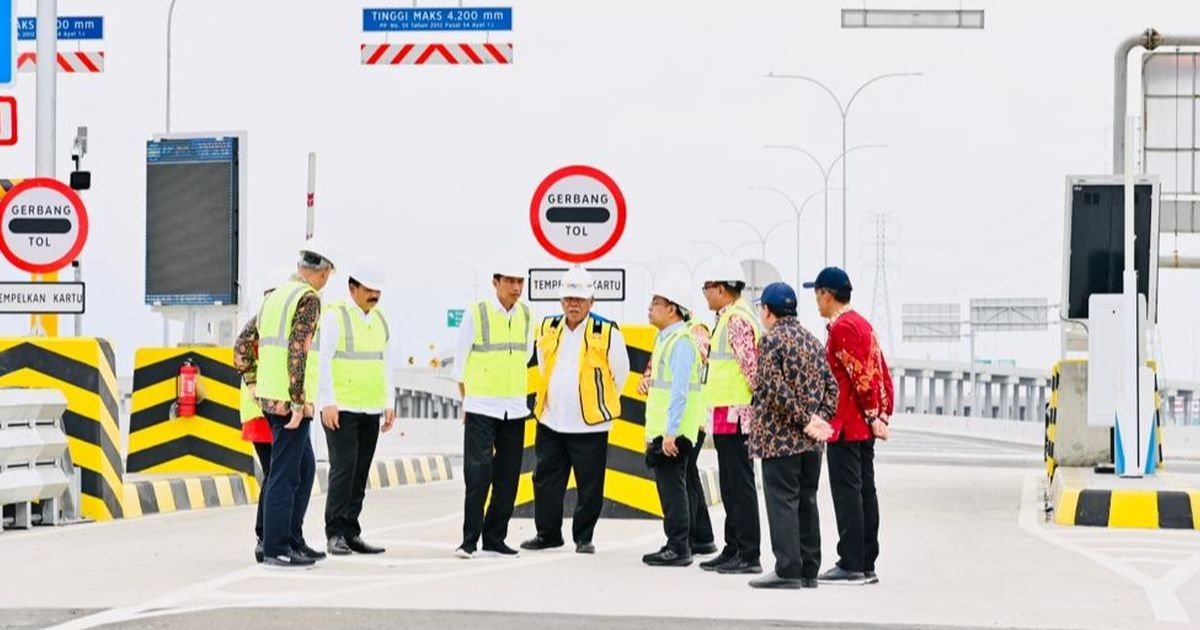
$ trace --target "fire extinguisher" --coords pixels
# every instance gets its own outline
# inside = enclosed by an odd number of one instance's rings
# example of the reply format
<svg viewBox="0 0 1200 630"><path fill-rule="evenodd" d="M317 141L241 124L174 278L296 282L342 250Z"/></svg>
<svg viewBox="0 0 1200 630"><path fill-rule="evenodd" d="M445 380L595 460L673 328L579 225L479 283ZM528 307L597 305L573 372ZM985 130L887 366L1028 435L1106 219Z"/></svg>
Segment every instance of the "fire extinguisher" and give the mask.
<svg viewBox="0 0 1200 630"><path fill-rule="evenodd" d="M178 417L191 417L195 416L198 397L198 382L199 370L190 358L182 363L177 381L177 391Z"/></svg>

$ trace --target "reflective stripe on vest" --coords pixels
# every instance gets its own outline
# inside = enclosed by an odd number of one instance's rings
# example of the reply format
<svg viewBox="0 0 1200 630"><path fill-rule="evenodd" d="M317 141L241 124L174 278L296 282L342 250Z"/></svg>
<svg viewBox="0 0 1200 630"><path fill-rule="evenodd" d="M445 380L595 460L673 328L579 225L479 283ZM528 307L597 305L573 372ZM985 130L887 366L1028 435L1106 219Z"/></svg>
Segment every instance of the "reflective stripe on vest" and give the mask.
<svg viewBox="0 0 1200 630"><path fill-rule="evenodd" d="M316 294L315 290L305 282L293 279L280 286L266 297L260 309L257 322L259 333L259 365L256 392L258 397L269 400L290 401L288 365L288 341L295 315L302 297L309 292ZM316 371L316 351L310 348L307 355L305 381L305 401L315 401Z"/></svg>
<svg viewBox="0 0 1200 630"><path fill-rule="evenodd" d="M476 316L475 340L467 357L463 381L467 396L476 396L526 399L529 385L528 370L529 357L527 353L531 332L530 308L521 302L517 304L511 316L492 306L490 301L482 301L472 306Z"/></svg>
<svg viewBox="0 0 1200 630"><path fill-rule="evenodd" d="M385 317L378 307L372 309L365 320L352 314L350 309L358 309L358 305L348 302L338 302L330 306L339 316L341 331L332 361L333 384L336 401L339 406L360 409L381 409L387 406L389 396L385 389L385 355L389 338L389 333Z"/></svg>
<svg viewBox="0 0 1200 630"><path fill-rule="evenodd" d="M756 346L761 337L761 329L753 312L744 300L739 299L719 317L710 349L706 376L703 391L705 404L710 407L742 406L751 404L752 391L733 350L730 332L730 323L734 316L742 317L751 325Z"/></svg>
<svg viewBox="0 0 1200 630"><path fill-rule="evenodd" d="M645 411L645 440L649 442L665 433L670 402L672 379L669 363L671 353L677 343L691 343L694 351L694 356L690 372L688 391L685 408L678 435L689 438L694 444L698 438L699 428L705 421L707 411L704 406L700 391L701 362L699 348L688 327L684 326L661 342L656 344L651 357L651 384Z"/></svg>
<svg viewBox="0 0 1200 630"><path fill-rule="evenodd" d="M579 325L589 327L585 331L580 349L578 387L583 419L586 425L596 425L611 421L621 413L620 391L615 381L608 358L614 324L590 316ZM561 339L566 326L563 316L545 318L541 324L537 343L542 352L541 378L537 392L534 413L539 419L543 415L550 383L557 360Z"/></svg>

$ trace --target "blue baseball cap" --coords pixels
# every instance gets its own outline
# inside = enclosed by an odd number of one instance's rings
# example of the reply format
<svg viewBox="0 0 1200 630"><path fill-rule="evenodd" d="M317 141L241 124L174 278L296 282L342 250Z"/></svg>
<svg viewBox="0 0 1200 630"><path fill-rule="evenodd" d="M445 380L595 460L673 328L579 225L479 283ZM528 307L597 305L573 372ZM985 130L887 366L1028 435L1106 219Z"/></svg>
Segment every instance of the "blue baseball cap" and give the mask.
<svg viewBox="0 0 1200 630"><path fill-rule="evenodd" d="M827 267L820 272L815 281L803 283L803 287L807 289L822 289L838 291L850 291L852 287L848 274L843 270L837 267Z"/></svg>
<svg viewBox="0 0 1200 630"><path fill-rule="evenodd" d="M797 299L796 293L791 286L783 282L775 282L766 286L757 302L761 305L769 306L784 316L796 315Z"/></svg>

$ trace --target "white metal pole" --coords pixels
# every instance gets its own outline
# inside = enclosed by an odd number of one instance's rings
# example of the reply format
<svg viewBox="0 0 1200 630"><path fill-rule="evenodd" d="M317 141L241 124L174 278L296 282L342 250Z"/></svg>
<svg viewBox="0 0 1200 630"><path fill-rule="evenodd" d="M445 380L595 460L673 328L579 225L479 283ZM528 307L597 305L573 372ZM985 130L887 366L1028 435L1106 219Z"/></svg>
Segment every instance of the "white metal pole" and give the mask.
<svg viewBox="0 0 1200 630"><path fill-rule="evenodd" d="M313 238L315 223L315 184L316 162L316 153L311 151L308 155L308 166L307 195L306 200L307 208L306 231L306 240Z"/></svg>
<svg viewBox="0 0 1200 630"><path fill-rule="evenodd" d="M55 177L56 153L56 95L57 59L57 0L37 0L37 11L36 50L37 54L36 77L36 157L35 172L38 177Z"/></svg>
<svg viewBox="0 0 1200 630"><path fill-rule="evenodd" d="M1124 469L1116 471L1123 477L1140 477L1144 468L1141 449L1140 386L1140 366L1139 329L1142 324L1138 310L1137 273L1135 266L1135 187L1134 174L1137 120L1130 116L1127 120L1124 162L1124 246L1123 309L1126 319L1123 332L1125 351L1125 377L1119 402L1118 418L1120 423L1116 438L1125 454Z"/></svg>
<svg viewBox="0 0 1200 630"><path fill-rule="evenodd" d="M177 0L171 0L168 11L167 22L166 53L166 77L165 132L170 134L171 128L171 106L172 84L171 65L172 67L172 33L173 17L175 6Z"/></svg>

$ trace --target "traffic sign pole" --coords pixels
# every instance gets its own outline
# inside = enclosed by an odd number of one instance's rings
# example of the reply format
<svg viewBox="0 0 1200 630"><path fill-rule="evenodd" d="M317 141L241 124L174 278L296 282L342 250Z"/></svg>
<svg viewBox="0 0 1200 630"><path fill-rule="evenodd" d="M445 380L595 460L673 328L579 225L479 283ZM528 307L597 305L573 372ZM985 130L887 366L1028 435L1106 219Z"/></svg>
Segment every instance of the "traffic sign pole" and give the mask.
<svg viewBox="0 0 1200 630"><path fill-rule="evenodd" d="M50 61L57 59L57 27L58 23L57 0L37 0L37 34L36 47L38 58L44 60L36 68L36 128L35 173L37 177L55 178L56 108L56 90L57 66ZM58 336L58 316L44 314L31 316L30 327L33 334L41 333L50 337ZM55 270L47 273L33 275L33 281L57 282L59 273Z"/></svg>

